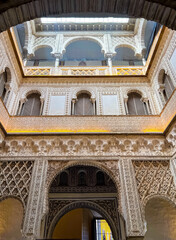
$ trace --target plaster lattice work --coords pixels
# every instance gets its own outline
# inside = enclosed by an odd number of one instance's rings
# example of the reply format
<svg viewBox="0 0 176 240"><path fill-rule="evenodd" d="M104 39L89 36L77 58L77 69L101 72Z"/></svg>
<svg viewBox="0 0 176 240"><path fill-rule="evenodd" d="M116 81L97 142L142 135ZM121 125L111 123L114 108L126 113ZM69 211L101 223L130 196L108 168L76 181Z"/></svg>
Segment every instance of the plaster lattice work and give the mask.
<svg viewBox="0 0 176 240"><path fill-rule="evenodd" d="M0 164L0 175L1 183L0 194L0 198L5 198L10 196L14 196L18 198L22 201L24 207L26 207L29 193L30 183L32 175L33 163L32 161L26 161L28 162L22 161L1 161Z"/></svg>
<svg viewBox="0 0 176 240"><path fill-rule="evenodd" d="M170 166L170 162L168 161L151 161L147 160L145 161L133 161L133 166L134 166L138 190L141 203L144 208L147 202L147 201L153 197L164 197L169 200L176 204L176 186L175 186L173 177L171 173Z"/></svg>
<svg viewBox="0 0 176 240"><path fill-rule="evenodd" d="M13 138L6 139L1 145L0 152L1 158L9 156L17 157L18 156L58 156L67 158L72 157L81 156L98 157L103 156L101 157L122 156L172 156L174 149L164 138L142 137L127 137L117 136L111 137L100 135L102 136L85 136L79 137L75 136L69 137L70 136L50 137L37 137L29 138L31 137L13 139Z"/></svg>

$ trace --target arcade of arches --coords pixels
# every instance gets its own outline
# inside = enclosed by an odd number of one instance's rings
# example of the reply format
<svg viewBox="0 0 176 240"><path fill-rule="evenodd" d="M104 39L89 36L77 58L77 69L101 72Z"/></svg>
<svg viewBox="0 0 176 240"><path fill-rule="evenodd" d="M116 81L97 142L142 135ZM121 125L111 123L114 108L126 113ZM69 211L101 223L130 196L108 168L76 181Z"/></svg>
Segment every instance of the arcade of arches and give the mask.
<svg viewBox="0 0 176 240"><path fill-rule="evenodd" d="M176 32L176 8L175 1L151 0L132 1L110 0L85 1L59 0L23 0L19 1L4 1L0 5L0 202L0 240L43 240L47 239L66 240L175 240L176 232Z"/></svg>

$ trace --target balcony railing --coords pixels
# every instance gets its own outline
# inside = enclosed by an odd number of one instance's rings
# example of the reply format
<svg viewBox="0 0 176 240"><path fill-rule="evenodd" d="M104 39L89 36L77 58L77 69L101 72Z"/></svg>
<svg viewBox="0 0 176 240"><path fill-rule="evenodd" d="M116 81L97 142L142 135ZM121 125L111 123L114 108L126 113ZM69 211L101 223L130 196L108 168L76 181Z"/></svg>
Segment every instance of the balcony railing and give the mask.
<svg viewBox="0 0 176 240"><path fill-rule="evenodd" d="M110 68L105 66L106 67L24 67L24 72L25 76L106 76L110 75L117 76L137 75L141 75L139 76L145 75L146 71L146 67L139 67L135 66L129 67L114 67Z"/></svg>

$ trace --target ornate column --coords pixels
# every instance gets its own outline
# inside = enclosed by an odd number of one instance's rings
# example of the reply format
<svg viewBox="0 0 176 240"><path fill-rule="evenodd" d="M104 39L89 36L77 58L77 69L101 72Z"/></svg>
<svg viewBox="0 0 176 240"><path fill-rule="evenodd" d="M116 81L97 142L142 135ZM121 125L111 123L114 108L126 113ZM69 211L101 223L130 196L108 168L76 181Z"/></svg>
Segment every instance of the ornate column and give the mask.
<svg viewBox="0 0 176 240"><path fill-rule="evenodd" d="M93 106L93 115L96 115L96 109L95 105L96 99L95 98L91 98L91 99Z"/></svg>
<svg viewBox="0 0 176 240"><path fill-rule="evenodd" d="M5 106L8 100L8 97L11 90L11 87L9 83L8 82L5 84L6 94L5 92L4 101L3 99Z"/></svg>
<svg viewBox="0 0 176 240"><path fill-rule="evenodd" d="M108 60L109 74L112 75L112 59L113 55L111 54L106 54L107 60Z"/></svg>
<svg viewBox="0 0 176 240"><path fill-rule="evenodd" d="M150 109L149 102L148 98L144 98L143 97L142 102L146 104L147 111L150 116L151 114L151 110Z"/></svg>
<svg viewBox="0 0 176 240"><path fill-rule="evenodd" d="M129 114L127 102L128 102L128 97L125 97L124 100L125 109L127 116Z"/></svg>
<svg viewBox="0 0 176 240"><path fill-rule="evenodd" d="M37 159L36 159L34 164L31 182L29 195L28 199L27 208L25 214L24 222L23 227L23 234L26 240L33 240L37 238L40 238L40 228L44 205L45 184L47 173L48 161L42 158L42 157Z"/></svg>
<svg viewBox="0 0 176 240"><path fill-rule="evenodd" d="M144 225L141 212L140 200L139 199L135 175L131 159L120 159L119 162L120 177L122 193L121 191L122 198L121 196L122 202L122 211L123 211L126 222L127 232L127 239L133 240L138 239L138 240L142 240L144 235Z"/></svg>
<svg viewBox="0 0 176 240"><path fill-rule="evenodd" d="M43 111L44 102L44 98L42 98L40 97L41 104L40 111L40 115L42 115Z"/></svg>
<svg viewBox="0 0 176 240"><path fill-rule="evenodd" d="M163 107L166 103L166 99L165 99L163 91L164 91L165 87L163 84L160 84L159 91L160 97L161 95L161 100L163 104Z"/></svg>
<svg viewBox="0 0 176 240"><path fill-rule="evenodd" d="M18 115L22 114L21 113L22 107L25 102L26 102L26 98L22 98L24 99L21 99L19 103L19 106L17 114Z"/></svg>
<svg viewBox="0 0 176 240"><path fill-rule="evenodd" d="M72 110L71 115L74 115L75 114L75 110L74 106L75 108L76 99L72 99Z"/></svg>

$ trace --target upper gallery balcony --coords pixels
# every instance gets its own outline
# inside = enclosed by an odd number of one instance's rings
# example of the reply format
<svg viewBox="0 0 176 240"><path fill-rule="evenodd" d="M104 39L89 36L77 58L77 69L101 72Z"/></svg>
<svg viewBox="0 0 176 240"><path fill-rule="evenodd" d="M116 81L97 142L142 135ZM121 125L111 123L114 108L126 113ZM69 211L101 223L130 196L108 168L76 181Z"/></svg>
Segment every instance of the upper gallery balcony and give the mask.
<svg viewBox="0 0 176 240"><path fill-rule="evenodd" d="M147 21L143 19L113 18L46 18L36 19L11 28L11 33L24 75L25 76L106 76L110 75L119 76L142 76L146 75L148 69L161 32L161 26L155 22Z"/></svg>

